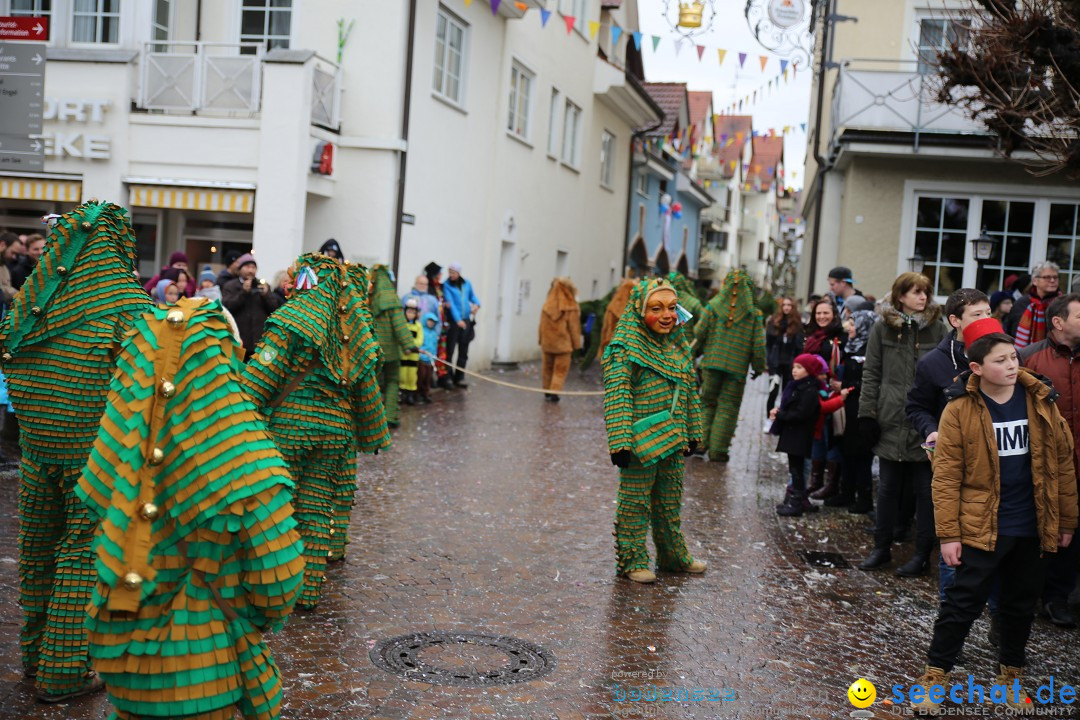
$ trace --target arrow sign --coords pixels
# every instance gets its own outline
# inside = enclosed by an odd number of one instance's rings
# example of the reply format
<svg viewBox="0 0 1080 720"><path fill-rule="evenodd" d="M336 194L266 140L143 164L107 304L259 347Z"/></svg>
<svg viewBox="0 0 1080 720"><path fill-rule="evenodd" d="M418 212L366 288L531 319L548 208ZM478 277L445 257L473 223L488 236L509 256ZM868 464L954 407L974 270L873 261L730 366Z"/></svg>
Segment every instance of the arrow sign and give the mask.
<svg viewBox="0 0 1080 720"><path fill-rule="evenodd" d="M40 65L43 61L43 57L39 54L35 53L35 55L31 58L35 65Z"/></svg>
<svg viewBox="0 0 1080 720"><path fill-rule="evenodd" d="M0 40L45 41L48 37L48 22L47 18L23 17L0 17Z"/></svg>

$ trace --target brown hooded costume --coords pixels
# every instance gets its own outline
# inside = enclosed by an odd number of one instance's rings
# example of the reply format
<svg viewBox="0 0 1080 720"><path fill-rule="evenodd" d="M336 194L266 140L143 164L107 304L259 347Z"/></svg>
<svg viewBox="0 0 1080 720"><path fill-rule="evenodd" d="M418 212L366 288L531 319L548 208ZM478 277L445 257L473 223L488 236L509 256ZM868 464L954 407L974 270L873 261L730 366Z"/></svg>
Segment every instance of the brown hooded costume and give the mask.
<svg viewBox="0 0 1080 720"><path fill-rule="evenodd" d="M569 278L562 277L553 279L549 292L542 309L539 328L539 342L543 355L542 377L544 390L558 391L562 389L569 368L571 355L574 350L581 348L583 339L580 320L580 311L576 296L576 289Z"/></svg>
<svg viewBox="0 0 1080 720"><path fill-rule="evenodd" d="M601 333L601 341L599 351L601 356L614 334L617 325L625 309L631 294L638 281L633 278L625 278L616 289L605 311Z"/></svg>

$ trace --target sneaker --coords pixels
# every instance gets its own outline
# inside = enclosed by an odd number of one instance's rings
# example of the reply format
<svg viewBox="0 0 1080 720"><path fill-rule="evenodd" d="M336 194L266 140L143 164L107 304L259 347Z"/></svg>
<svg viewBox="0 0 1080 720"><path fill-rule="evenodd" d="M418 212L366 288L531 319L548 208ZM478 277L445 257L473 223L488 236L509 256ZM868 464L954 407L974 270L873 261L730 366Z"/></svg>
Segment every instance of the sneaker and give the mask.
<svg viewBox="0 0 1080 720"><path fill-rule="evenodd" d="M104 689L105 685L104 681L95 671L91 670L86 673L84 677L86 682L83 686L77 689L62 693L54 694L38 690L37 697L39 701L50 704L63 702L78 697L90 694Z"/></svg>
<svg viewBox="0 0 1080 720"><path fill-rule="evenodd" d="M707 568L707 564L705 561L697 560L693 560L690 564L677 571L694 574L703 574Z"/></svg>
<svg viewBox="0 0 1080 720"><path fill-rule="evenodd" d="M1062 628L1071 629L1077 627L1077 621L1075 616L1069 608L1067 601L1061 600L1054 600L1045 603L1042 608L1044 617L1050 620L1054 625Z"/></svg>
<svg viewBox="0 0 1080 720"><path fill-rule="evenodd" d="M1007 666L999 663L999 670L994 683L1008 687L1005 705L1018 714L1026 715L1032 713L1035 708L1033 703L1021 684L1023 679L1022 668Z"/></svg>
<svg viewBox="0 0 1080 720"><path fill-rule="evenodd" d="M624 575L631 580L638 583L652 583L656 581L656 575L651 571L647 569L639 569L628 572Z"/></svg>
<svg viewBox="0 0 1080 720"><path fill-rule="evenodd" d="M929 689L936 684L948 688L948 673L939 668L926 665L923 673L914 684L918 684L926 691L926 695L918 702L909 702L916 715L936 715L942 713L942 703L932 702L929 697Z"/></svg>

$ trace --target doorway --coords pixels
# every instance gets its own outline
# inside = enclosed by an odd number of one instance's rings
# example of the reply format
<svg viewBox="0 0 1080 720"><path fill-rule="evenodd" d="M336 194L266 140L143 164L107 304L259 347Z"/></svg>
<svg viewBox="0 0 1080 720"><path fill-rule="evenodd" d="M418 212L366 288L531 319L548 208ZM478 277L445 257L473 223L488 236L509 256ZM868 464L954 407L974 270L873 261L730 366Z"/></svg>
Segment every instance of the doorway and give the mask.
<svg viewBox="0 0 1080 720"><path fill-rule="evenodd" d="M512 324L517 284L517 259L516 244L510 241L502 240L501 245L498 298L496 321L496 341L493 362L511 363Z"/></svg>

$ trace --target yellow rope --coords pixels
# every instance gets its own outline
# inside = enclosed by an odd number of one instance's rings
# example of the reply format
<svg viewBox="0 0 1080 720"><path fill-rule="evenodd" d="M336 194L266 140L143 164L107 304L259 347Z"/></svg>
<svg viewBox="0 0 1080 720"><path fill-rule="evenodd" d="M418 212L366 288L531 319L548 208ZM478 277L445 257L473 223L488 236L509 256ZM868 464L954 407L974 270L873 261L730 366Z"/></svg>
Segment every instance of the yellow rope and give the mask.
<svg viewBox="0 0 1080 720"><path fill-rule="evenodd" d="M474 378L502 386L522 391L549 394L555 394L561 396L603 396L604 391L569 391L561 390L555 391L548 389L541 389L510 383L481 375L459 367L447 361L441 359L424 350L420 350L420 354L425 355L446 366Z"/></svg>

